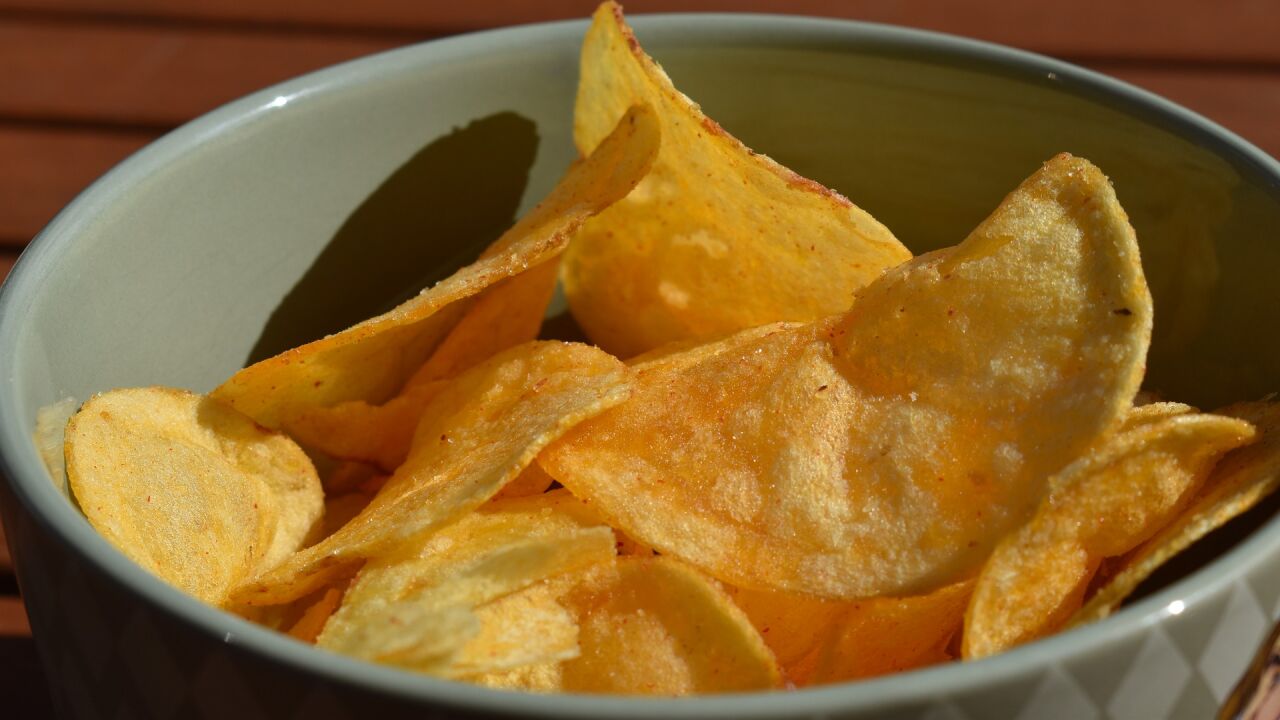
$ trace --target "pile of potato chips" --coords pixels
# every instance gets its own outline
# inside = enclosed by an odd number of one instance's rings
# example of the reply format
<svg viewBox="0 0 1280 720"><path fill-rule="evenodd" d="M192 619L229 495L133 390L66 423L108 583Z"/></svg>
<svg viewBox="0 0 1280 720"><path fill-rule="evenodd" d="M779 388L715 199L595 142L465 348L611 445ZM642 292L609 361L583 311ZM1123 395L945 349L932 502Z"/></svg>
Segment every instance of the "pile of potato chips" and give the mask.
<svg viewBox="0 0 1280 720"><path fill-rule="evenodd" d="M583 156L545 199L474 262L386 314L243 369L207 396L165 388L121 389L90 398L66 425L65 472L87 520L131 559L193 596L332 651L443 677L522 690L675 695L809 686L986 656L1108 614L1164 560L1258 501L1280 482L1280 403L1241 403L1208 414L1171 401L1138 404L1154 312L1132 229L1105 175L1085 160L1061 154L1033 173L957 246L914 258L885 227L841 196L748 149L701 112L639 47L616 4L599 8L584 43L574 133ZM558 279L578 323L596 346L535 339Z"/></svg>

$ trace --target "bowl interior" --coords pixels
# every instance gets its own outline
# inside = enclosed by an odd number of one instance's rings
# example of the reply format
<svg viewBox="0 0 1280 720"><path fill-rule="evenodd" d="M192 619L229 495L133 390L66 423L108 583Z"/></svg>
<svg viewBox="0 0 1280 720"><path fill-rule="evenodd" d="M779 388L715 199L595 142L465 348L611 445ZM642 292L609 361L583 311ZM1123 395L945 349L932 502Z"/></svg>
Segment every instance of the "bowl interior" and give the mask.
<svg viewBox="0 0 1280 720"><path fill-rule="evenodd" d="M45 509L54 500L27 436L39 406L120 386L166 384L207 391L246 362L352 324L466 262L549 189L574 155L570 132L581 22L475 35L406 49L318 73L248 97L175 132L113 171L55 220L21 261L5 291L0 337L5 391L0 396L5 458L20 496ZM1271 392L1280 373L1280 336L1261 331L1280 302L1280 242L1280 195L1274 163L1182 110L1067 66L975 43L849 23L724 16L637 19L638 37L688 95L748 145L842 192L887 224L915 253L957 243L1020 181L1056 152L1086 156L1109 175L1136 228L1156 306L1156 334L1149 362L1148 388L1206 408ZM76 523L74 514L52 515L55 526Z"/></svg>

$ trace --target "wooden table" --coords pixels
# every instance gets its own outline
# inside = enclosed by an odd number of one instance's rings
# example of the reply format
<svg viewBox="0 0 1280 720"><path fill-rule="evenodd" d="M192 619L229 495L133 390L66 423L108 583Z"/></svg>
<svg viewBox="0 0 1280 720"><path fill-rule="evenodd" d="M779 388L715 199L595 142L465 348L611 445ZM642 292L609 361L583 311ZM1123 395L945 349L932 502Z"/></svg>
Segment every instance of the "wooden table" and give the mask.
<svg viewBox="0 0 1280 720"><path fill-rule="evenodd" d="M287 0L0 0L0 278L7 272L27 242L80 190L124 157L179 124L245 93L314 69L381 50L464 31L550 19L587 17L595 0L491 0L483 4L382 0L342 3L315 3ZM1021 0L981 0L968 2L868 0L630 0L628 13L688 10L782 12L886 22L954 33L1037 51L1081 64L1157 92L1226 126L1276 157L1280 154L1280 4L1271 0L1131 0L1076 0L1070 3L1034 3ZM5 545L0 541L0 693L7 705L30 703L30 717L43 717L49 706Z"/></svg>

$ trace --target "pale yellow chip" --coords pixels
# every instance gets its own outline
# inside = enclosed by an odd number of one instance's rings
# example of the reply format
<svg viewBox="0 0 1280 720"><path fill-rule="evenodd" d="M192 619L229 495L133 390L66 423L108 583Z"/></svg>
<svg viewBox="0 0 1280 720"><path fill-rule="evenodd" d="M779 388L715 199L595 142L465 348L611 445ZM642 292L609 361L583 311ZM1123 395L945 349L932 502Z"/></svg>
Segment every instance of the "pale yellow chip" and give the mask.
<svg viewBox="0 0 1280 720"><path fill-rule="evenodd" d="M627 194L648 171L656 155L659 138L658 122L652 110L638 105L622 116L612 134L586 159L574 164L550 194L503 236L477 261L394 309L332 336L295 348L241 370L212 393L264 425L292 432L294 424L313 410L355 401L377 405L391 399L439 346L471 306L467 299L498 283L555 258L586 219ZM364 423L369 419L358 413L352 422ZM309 434L310 442L323 439Z"/></svg>
<svg viewBox="0 0 1280 720"><path fill-rule="evenodd" d="M962 656L970 660L995 654L1055 632L1079 608L1087 585L1103 559L1134 549L1165 525L1198 489L1221 455L1253 439L1253 429L1247 422L1223 416L1180 412L1183 406L1148 406L1129 418L1132 427L1109 438L1105 444L1066 467L1050 481L1051 491L1028 523L1001 541L985 564L966 615Z"/></svg>
<svg viewBox="0 0 1280 720"><path fill-rule="evenodd" d="M1019 187L960 246L904 263L861 291L849 314L811 325L766 327L636 365L636 391L631 401L580 426L538 458L554 478L594 506L611 524L665 555L674 555L735 586L806 593L834 599L920 594L971 575L1001 537L1027 519L1046 490L1047 479L1121 421L1139 387L1150 335L1152 310L1132 230L1106 178L1088 162L1065 155L1054 158Z"/></svg>
<svg viewBox="0 0 1280 720"><path fill-rule="evenodd" d="M563 659L577 653L575 621L557 601L564 588L539 585L549 579L613 560L613 533L605 526L586 521L576 512L566 512L556 498L543 495L490 504L429 536L406 542L392 554L371 560L359 573L341 606L320 635L317 644L336 651L443 676L503 671L525 664Z"/></svg>
<svg viewBox="0 0 1280 720"><path fill-rule="evenodd" d="M1254 443L1231 452L1220 460L1189 505L1171 522L1148 540L1118 560L1119 569L1103 583L1066 624L1071 627L1105 618L1115 611L1134 590L1161 565L1215 529L1254 506L1280 486L1280 403L1263 401L1238 403L1215 411L1215 413L1241 419L1256 426L1257 438Z"/></svg>
<svg viewBox="0 0 1280 720"><path fill-rule="evenodd" d="M583 42L573 135L584 155L598 145L631 104L648 103L656 109L662 132L661 148L651 173L630 195L586 224L564 255L562 277L572 313L592 340L619 357L629 357L674 340L708 337L781 320L809 321L846 310L856 290L911 255L881 223L843 197L749 149L704 115L695 103L675 89L667 75L640 47L616 3L601 4Z"/></svg>
<svg viewBox="0 0 1280 720"><path fill-rule="evenodd" d="M771 689L781 686L781 678L776 662L756 630L720 587L697 571L671 558L619 558L615 568L599 569L567 595L566 602L578 618L580 656L561 664L561 690L569 692L676 696Z"/></svg>
<svg viewBox="0 0 1280 720"><path fill-rule="evenodd" d="M290 426L290 431L303 443L320 448L336 457L375 463L387 470L394 470L405 459L422 409L443 386L442 381L476 365L500 351L536 339L556 282L558 258L554 258L484 289L424 365L413 376L396 396L380 406L357 400L326 407L316 407L300 414Z"/></svg>
<svg viewBox="0 0 1280 720"><path fill-rule="evenodd" d="M308 457L286 436L265 430L240 413L216 401L181 390L155 387L112 391L92 397L67 424L65 451L71 489L88 520L105 538L141 566L184 591L211 604L223 605L232 586L297 549L320 523L324 499L318 477Z"/></svg>
<svg viewBox="0 0 1280 720"><path fill-rule="evenodd" d="M625 400L630 391L630 372L618 360L593 347L549 341L526 344L503 352L452 381L426 408L409 457L360 515L321 542L291 556L285 563L237 590L237 601L252 605L283 603L311 592L366 558L378 555L456 519L490 499L531 464L540 450L575 424Z"/></svg>
<svg viewBox="0 0 1280 720"><path fill-rule="evenodd" d="M914 669L952 660L948 647L961 628L964 611L974 584L972 579L948 585L924 596L900 598L880 597L854 601L835 601L784 592L728 589L735 602L742 608L775 654L787 680L798 687L847 681Z"/></svg>

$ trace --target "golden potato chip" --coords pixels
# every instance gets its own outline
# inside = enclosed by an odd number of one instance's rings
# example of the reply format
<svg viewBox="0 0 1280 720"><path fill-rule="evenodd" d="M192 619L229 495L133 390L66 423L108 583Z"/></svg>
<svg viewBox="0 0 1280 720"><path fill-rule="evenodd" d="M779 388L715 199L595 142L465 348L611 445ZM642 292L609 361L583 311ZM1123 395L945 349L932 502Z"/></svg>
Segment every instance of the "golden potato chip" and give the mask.
<svg viewBox="0 0 1280 720"><path fill-rule="evenodd" d="M746 617L714 582L672 558L620 558L614 567L599 568L569 593L565 601L578 618L580 655L561 664L562 690L570 692L681 696L693 694L759 690L780 687L781 678L774 658Z"/></svg>
<svg viewBox="0 0 1280 720"><path fill-rule="evenodd" d="M537 462L531 462L517 477L502 488L490 502L496 502L516 498L541 494L547 491L554 481Z"/></svg>
<svg viewBox="0 0 1280 720"><path fill-rule="evenodd" d="M629 402L575 428L538 458L546 470L578 496L589 499L610 524L665 554L678 557L735 586L812 594L833 599L924 593L973 573L1000 537L1026 520L1045 491L1047 478L1120 422L1140 384L1151 327L1151 301L1143 278L1135 238L1106 178L1088 162L1064 155L1053 159L1021 185L959 246L905 263L861 291L848 314L802 327L764 327L635 366L636 392Z"/></svg>
<svg viewBox="0 0 1280 720"><path fill-rule="evenodd" d="M457 679L495 689L531 692L554 692L563 686L562 662L556 661L548 661L540 663L528 664L508 670L459 676Z"/></svg>
<svg viewBox="0 0 1280 720"><path fill-rule="evenodd" d="M498 282L483 290L424 365L410 379L400 393L382 405L372 405L363 401L350 401L327 407L313 408L299 415L290 426L291 432L305 444L324 449L335 457L373 462L387 470L393 470L405 459L421 410L443 386L441 381L477 364L500 351L536 339L556 282L558 257Z"/></svg>
<svg viewBox="0 0 1280 720"><path fill-rule="evenodd" d="M1159 411L1180 410L1180 406L1165 407L1149 406L1136 416L1146 421L1109 438L1105 444L1069 465L1050 480L1050 491L1028 523L1002 540L983 568L966 615L963 648L964 658L981 658L1053 633L1080 607L1082 595L1103 558L1128 552L1159 530L1195 492L1221 455L1253 439L1253 428L1244 421L1217 415L1180 413L1158 419Z"/></svg>
<svg viewBox="0 0 1280 720"><path fill-rule="evenodd" d="M1258 437L1254 443L1232 451L1220 460L1189 504L1174 519L1151 538L1119 559L1119 568L1068 621L1067 626L1072 627L1104 618L1114 612L1138 585L1164 563L1209 533L1250 508L1280 487L1280 403L1264 401L1239 403L1217 410L1216 414L1238 418L1254 425Z"/></svg>
<svg viewBox="0 0 1280 720"><path fill-rule="evenodd" d="M1126 414L1121 430L1127 430L1149 422L1160 420L1179 415L1194 412L1195 408L1182 403L1157 401L1141 405L1137 405L1129 410Z"/></svg>
<svg viewBox="0 0 1280 720"><path fill-rule="evenodd" d="M426 406L410 455L368 506L348 524L319 543L291 556L286 562L236 590L237 601L250 605L273 604L294 600L350 570L363 559L378 555L454 520L490 499L529 465L540 450L578 422L624 400L630 392L629 370L617 360L597 349L583 345L538 341L507 350L455 379Z"/></svg>
<svg viewBox="0 0 1280 720"><path fill-rule="evenodd" d="M268 427L294 431L293 425L311 411L353 401L381 404L397 393L439 345L471 306L465 301L488 287L555 258L586 219L631 191L649 169L656 154L660 134L653 110L639 105L623 115L614 132L586 159L574 164L548 196L491 247L482 258L391 311L336 334L290 350L241 370L212 393ZM368 419L357 413L356 425ZM306 439L312 442L324 439L310 435Z"/></svg>
<svg viewBox="0 0 1280 720"><path fill-rule="evenodd" d="M452 377L476 365L501 351L537 339L557 282L559 261L558 256L506 279L481 292L472 306L428 360L409 381L408 387Z"/></svg>
<svg viewBox="0 0 1280 720"><path fill-rule="evenodd" d="M431 535L406 542L392 554L371 560L360 572L342 604L318 640L320 646L370 659L446 676L504 670L523 664L563 658L576 653L576 626L556 600L560 590L534 587L544 580L613 560L613 536L607 526L584 523L577 513L562 511L556 499L544 495L490 504ZM533 642L541 631L546 637Z"/></svg>
<svg viewBox="0 0 1280 720"><path fill-rule="evenodd" d="M265 430L244 415L216 401L181 390L155 387L112 391L92 397L67 424L65 452L71 489L90 523L117 548L151 572L197 598L216 605L224 604L231 586L299 548L319 522L324 502L319 480L308 457L288 437Z"/></svg>
<svg viewBox="0 0 1280 720"><path fill-rule="evenodd" d="M809 321L847 310L855 290L877 277L881 272L910 258L910 254L881 223L843 197L749 149L701 112L696 104L677 90L663 70L640 48L617 3L601 4L583 42L574 125L575 141L583 155L595 148L632 104L647 103L656 109L663 141L652 171L631 194L586 224L573 240L563 259L562 277L572 314L593 341L620 357L629 357L673 340L708 337L781 320Z"/></svg>
<svg viewBox="0 0 1280 720"><path fill-rule="evenodd" d="M553 578L525 588L476 608L475 614L479 624L479 633L462 647L451 663L448 676L460 678L485 673L501 673L529 665L552 663L573 658L579 654L577 621L560 602L566 587Z"/></svg>
<svg viewBox="0 0 1280 720"><path fill-rule="evenodd" d="M954 659L947 647L961 628L965 608L975 583L972 579L939 588L928 595L902 598L878 597L855 601L834 601L797 594L728 588L733 600L743 609L775 655L786 679L799 687L865 678L923 667Z"/></svg>
<svg viewBox="0 0 1280 720"><path fill-rule="evenodd" d="M326 623L339 606L343 596L344 588L336 587L330 587L313 603L309 605L299 618L289 629L287 634L303 642L313 644Z"/></svg>

